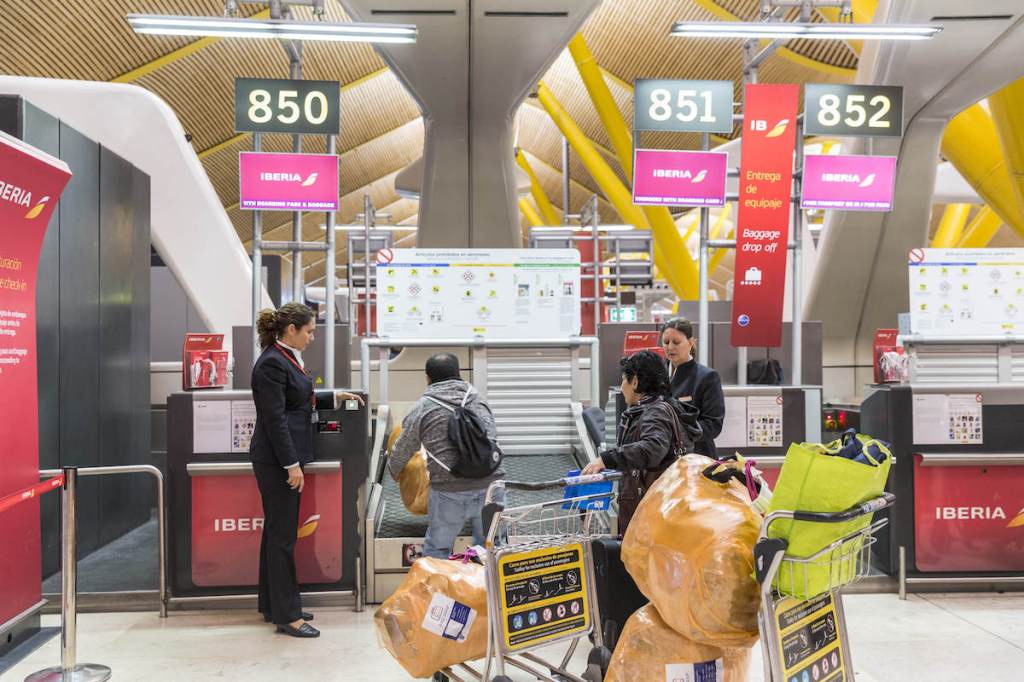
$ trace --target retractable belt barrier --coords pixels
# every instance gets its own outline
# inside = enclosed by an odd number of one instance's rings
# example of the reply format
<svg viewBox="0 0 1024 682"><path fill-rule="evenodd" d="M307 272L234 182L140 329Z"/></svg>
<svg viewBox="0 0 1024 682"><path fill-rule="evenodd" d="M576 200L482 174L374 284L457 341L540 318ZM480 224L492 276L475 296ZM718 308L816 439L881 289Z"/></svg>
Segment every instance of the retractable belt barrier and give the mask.
<svg viewBox="0 0 1024 682"><path fill-rule="evenodd" d="M57 477L28 487L22 490L0 498L0 512L6 511L29 499L33 499L53 490L57 489L63 486L64 482L64 476L62 474Z"/></svg>

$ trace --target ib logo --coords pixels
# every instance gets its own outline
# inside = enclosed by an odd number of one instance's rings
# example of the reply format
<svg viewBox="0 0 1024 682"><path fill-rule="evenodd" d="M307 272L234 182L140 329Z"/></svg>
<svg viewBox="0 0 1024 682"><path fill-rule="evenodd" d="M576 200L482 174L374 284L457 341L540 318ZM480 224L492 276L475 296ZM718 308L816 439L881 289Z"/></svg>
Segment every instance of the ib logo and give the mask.
<svg viewBox="0 0 1024 682"><path fill-rule="evenodd" d="M45 196L24 215L25 219L31 220L37 218L42 212L45 209L50 198L49 196Z"/></svg>
<svg viewBox="0 0 1024 682"><path fill-rule="evenodd" d="M741 327L746 327L751 323L751 318L746 314L740 314L737 319L737 324Z"/></svg>
<svg viewBox="0 0 1024 682"><path fill-rule="evenodd" d="M789 119L782 119L769 130L768 121L761 119L752 119L750 125L750 129L755 132L763 132L768 131L765 136L767 138L777 138L784 134L789 124Z"/></svg>

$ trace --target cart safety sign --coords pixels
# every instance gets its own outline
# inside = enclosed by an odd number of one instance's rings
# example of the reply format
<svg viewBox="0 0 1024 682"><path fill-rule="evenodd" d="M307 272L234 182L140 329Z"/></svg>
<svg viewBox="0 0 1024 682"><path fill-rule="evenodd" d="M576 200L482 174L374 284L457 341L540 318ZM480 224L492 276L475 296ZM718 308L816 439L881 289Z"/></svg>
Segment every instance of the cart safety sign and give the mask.
<svg viewBox="0 0 1024 682"><path fill-rule="evenodd" d="M584 550L581 543L507 554L498 559L498 569L501 604L502 633L506 650L517 650L553 640L565 638L587 632L590 626L589 597L584 566Z"/></svg>
<svg viewBox="0 0 1024 682"><path fill-rule="evenodd" d="M847 674L844 656L844 640L845 636L832 594L828 593L807 601L786 598L776 604L775 611L783 677L786 682L852 682L853 676Z"/></svg>

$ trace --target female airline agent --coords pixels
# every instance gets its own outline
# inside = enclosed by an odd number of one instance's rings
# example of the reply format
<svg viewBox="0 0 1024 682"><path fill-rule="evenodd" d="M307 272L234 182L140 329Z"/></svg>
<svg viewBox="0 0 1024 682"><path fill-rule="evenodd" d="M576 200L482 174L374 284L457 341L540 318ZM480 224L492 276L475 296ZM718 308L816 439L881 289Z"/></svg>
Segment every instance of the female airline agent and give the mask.
<svg viewBox="0 0 1024 682"><path fill-rule="evenodd" d="M312 426L316 418L316 400L312 381L304 370L301 354L314 339L315 317L310 307L297 303L287 303L278 310L266 309L259 313L257 328L262 352L253 369L251 382L257 417L250 448L250 457L262 500L264 513L259 572L258 607L266 621L274 623L278 631L296 637L319 637L319 631L305 622L314 616L302 611L294 558L299 518L300 496L304 486L303 466L313 460ZM343 399L363 400L358 396L338 391L328 403Z"/></svg>
<svg viewBox="0 0 1024 682"><path fill-rule="evenodd" d="M698 363L692 355L695 347L692 322L682 318L674 318L663 324L661 331L661 344L669 363L672 396L684 402L691 402L699 411L699 420L703 433L694 446L695 452L714 458L716 454L714 439L721 433L725 415L725 403L720 377L716 371Z"/></svg>

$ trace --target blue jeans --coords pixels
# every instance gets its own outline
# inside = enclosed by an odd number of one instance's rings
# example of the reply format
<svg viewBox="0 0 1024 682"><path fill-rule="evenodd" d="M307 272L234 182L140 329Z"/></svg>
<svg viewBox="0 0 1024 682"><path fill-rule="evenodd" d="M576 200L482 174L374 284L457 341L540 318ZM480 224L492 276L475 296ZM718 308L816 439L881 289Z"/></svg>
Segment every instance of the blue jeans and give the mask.
<svg viewBox="0 0 1024 682"><path fill-rule="evenodd" d="M446 559L452 554L453 544L468 520L471 524L473 543L481 546L486 538L482 523L482 512L486 495L486 489L457 492L444 492L431 489L428 504L428 527L423 549L423 556ZM496 502L504 502L504 490L500 489L495 497Z"/></svg>

